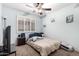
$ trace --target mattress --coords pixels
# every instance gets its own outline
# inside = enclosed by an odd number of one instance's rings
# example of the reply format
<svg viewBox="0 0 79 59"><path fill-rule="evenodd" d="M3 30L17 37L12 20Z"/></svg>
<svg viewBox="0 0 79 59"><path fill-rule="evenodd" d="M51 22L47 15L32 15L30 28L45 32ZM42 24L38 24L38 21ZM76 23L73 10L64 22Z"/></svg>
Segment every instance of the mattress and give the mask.
<svg viewBox="0 0 79 59"><path fill-rule="evenodd" d="M38 51L41 55L42 56L46 56L52 52L58 49L60 45L60 42L57 40L55 40L47 38L43 38L43 39L35 41L36 42L31 41L27 41L26 43L31 46Z"/></svg>

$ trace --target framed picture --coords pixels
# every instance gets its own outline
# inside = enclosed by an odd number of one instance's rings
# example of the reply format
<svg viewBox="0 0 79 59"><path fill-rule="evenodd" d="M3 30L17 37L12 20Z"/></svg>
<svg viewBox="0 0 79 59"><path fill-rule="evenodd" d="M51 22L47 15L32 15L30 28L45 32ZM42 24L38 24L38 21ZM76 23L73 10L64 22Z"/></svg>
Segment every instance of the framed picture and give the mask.
<svg viewBox="0 0 79 59"><path fill-rule="evenodd" d="M66 16L66 23L71 23L75 20L74 19L73 15L68 15L70 16Z"/></svg>
<svg viewBox="0 0 79 59"><path fill-rule="evenodd" d="M52 18L51 23L55 22L55 19L53 19Z"/></svg>

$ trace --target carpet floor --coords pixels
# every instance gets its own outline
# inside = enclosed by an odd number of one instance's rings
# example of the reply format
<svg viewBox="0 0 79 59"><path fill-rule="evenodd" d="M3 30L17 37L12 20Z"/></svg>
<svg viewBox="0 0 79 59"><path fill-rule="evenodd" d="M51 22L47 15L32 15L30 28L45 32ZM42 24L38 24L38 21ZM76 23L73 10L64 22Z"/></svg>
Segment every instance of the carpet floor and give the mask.
<svg viewBox="0 0 79 59"><path fill-rule="evenodd" d="M26 44L27 45L17 46L16 47L16 55L19 56L40 56L40 54L33 49L33 48ZM48 55L51 56L79 56L79 52L74 51L72 52L66 51L62 49L58 49L57 51L53 52L50 54Z"/></svg>

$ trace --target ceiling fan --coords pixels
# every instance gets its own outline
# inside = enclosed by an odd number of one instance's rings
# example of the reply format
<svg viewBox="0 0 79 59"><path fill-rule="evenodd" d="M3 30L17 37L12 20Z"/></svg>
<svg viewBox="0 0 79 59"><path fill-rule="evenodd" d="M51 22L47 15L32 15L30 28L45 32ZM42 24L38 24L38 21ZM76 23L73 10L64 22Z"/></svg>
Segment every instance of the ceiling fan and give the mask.
<svg viewBox="0 0 79 59"><path fill-rule="evenodd" d="M45 4L43 3L33 3L32 5L26 4L27 7L33 8L34 10L34 12L36 12L40 13L40 15L44 14L42 13L46 11L51 11L53 9L49 8L45 8L41 7ZM34 9L34 8L35 8L36 9Z"/></svg>
<svg viewBox="0 0 79 59"><path fill-rule="evenodd" d="M41 9L47 11L51 11L51 8L45 8L41 7L45 4L43 3L35 3L33 4L36 8Z"/></svg>

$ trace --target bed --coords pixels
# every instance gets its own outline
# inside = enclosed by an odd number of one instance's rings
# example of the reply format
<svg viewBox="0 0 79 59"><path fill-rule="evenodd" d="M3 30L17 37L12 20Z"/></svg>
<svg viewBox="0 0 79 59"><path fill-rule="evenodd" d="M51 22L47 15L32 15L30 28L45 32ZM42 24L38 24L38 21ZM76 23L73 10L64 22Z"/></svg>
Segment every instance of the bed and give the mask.
<svg viewBox="0 0 79 59"><path fill-rule="evenodd" d="M53 52L58 49L59 49L60 45L60 42L59 41L54 39L50 39L46 37L40 37L42 38L37 38L34 40L28 39L28 41L26 43L32 47L37 51L39 52L41 56L46 56L52 52ZM33 39L33 38L32 37L32 39Z"/></svg>

